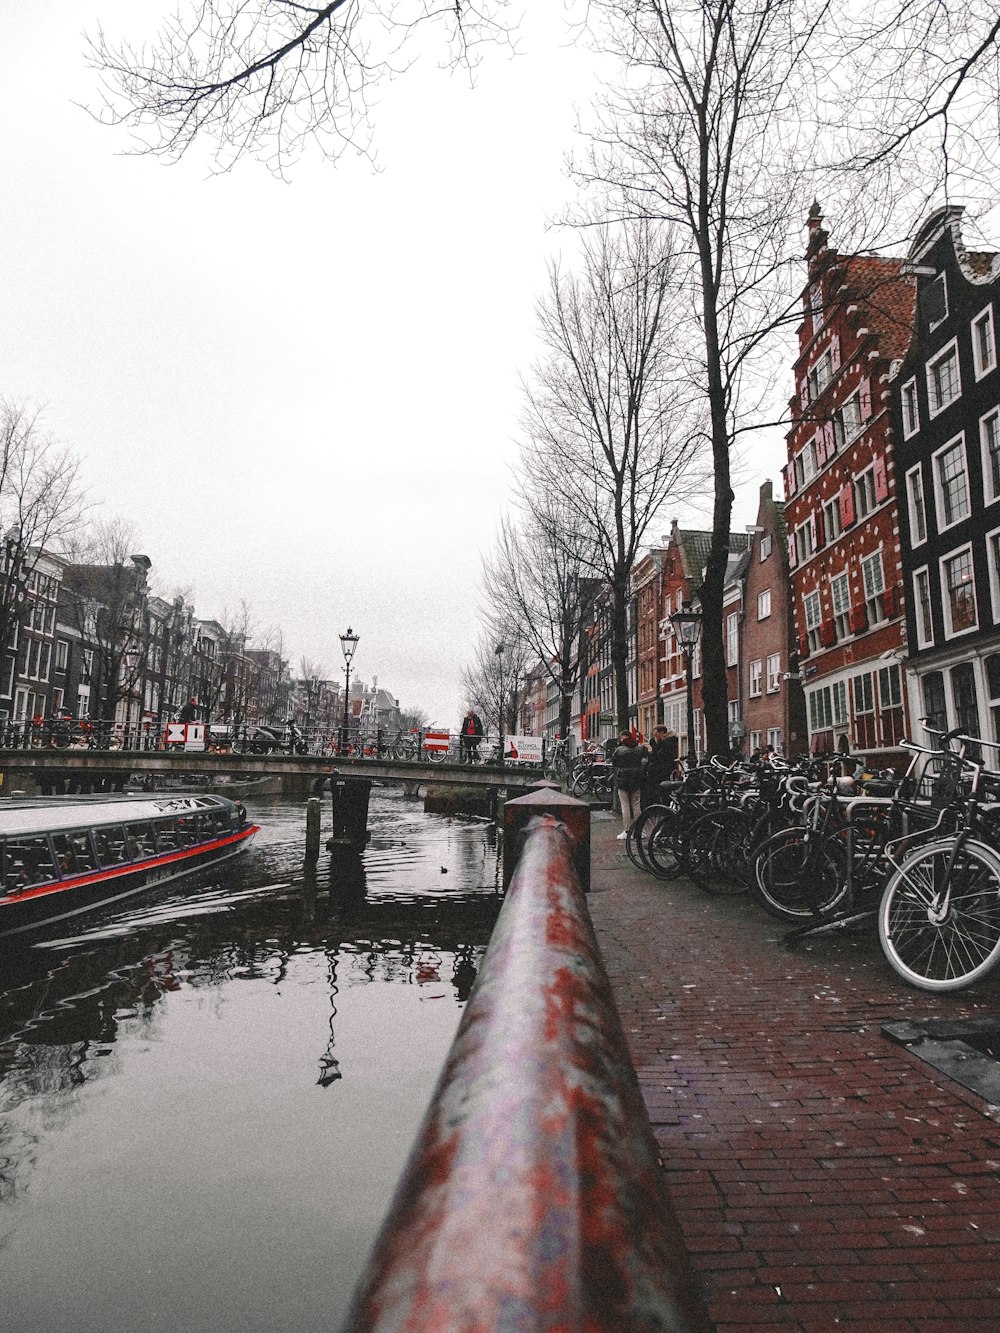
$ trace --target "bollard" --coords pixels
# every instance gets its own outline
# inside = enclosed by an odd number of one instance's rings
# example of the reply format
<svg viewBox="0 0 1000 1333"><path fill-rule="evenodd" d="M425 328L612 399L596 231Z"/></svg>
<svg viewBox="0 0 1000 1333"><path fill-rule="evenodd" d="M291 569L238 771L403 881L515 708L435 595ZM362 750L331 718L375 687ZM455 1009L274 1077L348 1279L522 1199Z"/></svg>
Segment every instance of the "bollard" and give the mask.
<svg viewBox="0 0 1000 1333"><path fill-rule="evenodd" d="M306 815L306 860L315 862L318 858L320 851L321 805L319 797L312 797L308 800Z"/></svg>
<svg viewBox="0 0 1000 1333"><path fill-rule="evenodd" d="M564 825L570 843L571 853L578 880L585 893L590 891L590 808L588 803L564 794L547 784L537 783L526 794L506 802L504 809L503 832L503 888L508 888L523 847L525 834L531 821L541 814L551 814Z"/></svg>

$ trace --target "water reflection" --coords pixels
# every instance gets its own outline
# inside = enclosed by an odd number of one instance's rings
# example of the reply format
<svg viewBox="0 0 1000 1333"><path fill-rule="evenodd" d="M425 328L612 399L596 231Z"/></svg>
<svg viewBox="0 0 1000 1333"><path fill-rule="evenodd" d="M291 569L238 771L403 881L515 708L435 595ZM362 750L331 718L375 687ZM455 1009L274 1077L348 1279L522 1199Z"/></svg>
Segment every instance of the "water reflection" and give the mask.
<svg viewBox="0 0 1000 1333"><path fill-rule="evenodd" d="M228 1328L335 1325L389 1197L467 998L499 907L495 837L483 825L424 816L419 807L376 789L371 804L373 840L363 856L304 865L304 806L278 802L253 810L264 830L253 850L220 878L185 894L167 889L125 911L88 919L78 932L0 957L0 1274L9 1326L24 1330L158 1327L167 1316L175 1326ZM121 1281L122 1254L130 1254L127 1292ZM58 1285L48 1281L54 1263L65 1276Z"/></svg>

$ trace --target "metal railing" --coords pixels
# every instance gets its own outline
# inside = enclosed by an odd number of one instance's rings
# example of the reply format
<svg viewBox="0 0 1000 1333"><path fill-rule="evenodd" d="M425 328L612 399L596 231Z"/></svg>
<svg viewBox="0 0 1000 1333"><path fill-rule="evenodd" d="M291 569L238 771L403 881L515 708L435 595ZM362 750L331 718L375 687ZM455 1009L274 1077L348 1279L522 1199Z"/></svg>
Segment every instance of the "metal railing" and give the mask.
<svg viewBox="0 0 1000 1333"><path fill-rule="evenodd" d="M542 795L524 797L531 818L521 832L520 855L488 950L437 1088L345 1326L347 1333L468 1329L685 1331L707 1329L665 1188L659 1157L574 866L574 848L565 826L550 814L536 815Z"/></svg>

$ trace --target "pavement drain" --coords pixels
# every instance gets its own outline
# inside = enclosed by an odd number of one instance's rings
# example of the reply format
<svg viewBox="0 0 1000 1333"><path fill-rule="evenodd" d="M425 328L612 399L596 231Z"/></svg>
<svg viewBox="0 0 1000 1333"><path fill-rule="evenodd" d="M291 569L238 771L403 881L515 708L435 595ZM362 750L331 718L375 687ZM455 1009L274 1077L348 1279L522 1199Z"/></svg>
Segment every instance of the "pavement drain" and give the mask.
<svg viewBox="0 0 1000 1333"><path fill-rule="evenodd" d="M963 1019L930 1019L895 1022L882 1025L882 1034L890 1040L904 1046L920 1059L993 1105L1000 1105L1000 1015Z"/></svg>

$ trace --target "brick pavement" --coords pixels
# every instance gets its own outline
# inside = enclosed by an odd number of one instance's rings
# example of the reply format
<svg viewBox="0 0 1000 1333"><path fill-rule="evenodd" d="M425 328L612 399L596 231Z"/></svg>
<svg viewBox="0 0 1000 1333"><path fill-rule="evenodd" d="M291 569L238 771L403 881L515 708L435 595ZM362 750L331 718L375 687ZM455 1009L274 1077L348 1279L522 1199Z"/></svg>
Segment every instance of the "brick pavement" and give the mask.
<svg viewBox="0 0 1000 1333"><path fill-rule="evenodd" d="M951 1018L1000 1013L1000 977L956 995L935 996L908 987L888 968L873 930L787 946L783 927L747 898L713 899L685 880L663 885L631 866L614 836L621 825L596 815L592 828L593 882L589 904L686 1243L717 1333L847 1329L855 1333L998 1333L1000 1317L1000 1112L880 1033L884 1022L940 1016Z"/></svg>

